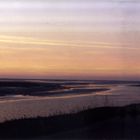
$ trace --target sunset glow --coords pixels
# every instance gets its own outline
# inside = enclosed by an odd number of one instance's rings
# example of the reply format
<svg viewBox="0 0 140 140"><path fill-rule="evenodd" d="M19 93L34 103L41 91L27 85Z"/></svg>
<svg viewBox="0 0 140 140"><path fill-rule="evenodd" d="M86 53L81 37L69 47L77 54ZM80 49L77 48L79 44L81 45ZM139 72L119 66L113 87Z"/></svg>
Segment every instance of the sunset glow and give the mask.
<svg viewBox="0 0 140 140"><path fill-rule="evenodd" d="M3 1L0 1L0 78L49 78L58 79L56 78L67 79L121 79L140 80L140 25L140 2L136 1L133 2L128 0L70 0L72 1L64 0L18 0L20 1L12 0L7 0Z"/></svg>

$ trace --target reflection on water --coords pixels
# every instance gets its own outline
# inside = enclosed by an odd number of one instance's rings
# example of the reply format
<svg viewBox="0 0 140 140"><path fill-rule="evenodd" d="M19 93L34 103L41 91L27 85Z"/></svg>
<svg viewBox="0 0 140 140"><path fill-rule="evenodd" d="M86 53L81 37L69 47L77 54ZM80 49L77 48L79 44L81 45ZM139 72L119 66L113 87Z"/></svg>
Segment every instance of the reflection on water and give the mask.
<svg viewBox="0 0 140 140"><path fill-rule="evenodd" d="M34 94L29 95L31 94L26 95L22 94L10 95L6 94L5 96L0 96L0 122L2 122L8 120L21 118L25 117L26 118L40 116L49 116L56 115L62 113L68 113L75 112L89 108L101 107L106 106L122 106L134 103L140 103L140 87L138 86L130 86L130 84L114 83L103 84L101 83L76 83L68 82L62 82L60 87L64 87L60 89L52 89L48 91L42 90L35 96ZM42 94L46 96L40 96L38 95L43 95Z"/></svg>

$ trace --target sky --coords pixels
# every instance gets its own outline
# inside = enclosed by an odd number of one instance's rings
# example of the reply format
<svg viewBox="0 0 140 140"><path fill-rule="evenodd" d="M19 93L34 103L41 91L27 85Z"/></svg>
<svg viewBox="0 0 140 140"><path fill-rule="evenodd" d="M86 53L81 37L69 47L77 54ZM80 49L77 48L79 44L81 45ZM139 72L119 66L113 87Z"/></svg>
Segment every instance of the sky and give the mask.
<svg viewBox="0 0 140 140"><path fill-rule="evenodd" d="M140 4L139 0L0 0L0 78L32 78L65 79L105 79L140 80L140 26Z"/></svg>

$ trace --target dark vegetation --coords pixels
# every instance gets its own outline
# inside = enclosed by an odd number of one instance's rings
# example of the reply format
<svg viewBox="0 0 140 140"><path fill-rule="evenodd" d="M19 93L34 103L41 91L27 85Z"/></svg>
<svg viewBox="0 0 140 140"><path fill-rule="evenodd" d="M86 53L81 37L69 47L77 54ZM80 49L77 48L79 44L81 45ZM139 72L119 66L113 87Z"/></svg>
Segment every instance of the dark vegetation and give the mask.
<svg viewBox="0 0 140 140"><path fill-rule="evenodd" d="M42 117L26 119L16 120L11 121L0 124L0 137L1 139L12 138L18 138L16 139L25 138L29 138L29 139L33 138L42 139L40 138L47 139L140 139L140 109L139 111L140 105L133 105L122 107L107 107L101 108L91 109L77 113L70 114L50 117Z"/></svg>

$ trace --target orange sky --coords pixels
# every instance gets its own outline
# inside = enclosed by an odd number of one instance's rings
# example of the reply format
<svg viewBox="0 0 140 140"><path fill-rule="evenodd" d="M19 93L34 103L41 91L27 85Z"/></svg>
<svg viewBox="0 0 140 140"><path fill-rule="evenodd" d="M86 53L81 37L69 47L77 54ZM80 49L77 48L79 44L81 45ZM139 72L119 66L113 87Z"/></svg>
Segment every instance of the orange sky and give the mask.
<svg viewBox="0 0 140 140"><path fill-rule="evenodd" d="M0 2L0 10L3 11L0 15L2 17L0 20L0 78L51 78L94 79L140 79L140 57L139 36L140 36L138 20L140 10L140 3L127 3L120 3L115 0L112 2L106 1L105 3L103 0L97 1L88 0L87 2L83 1L79 2L79 0L73 0L69 3L65 0L60 0L60 2L53 0L53 2L49 0L44 1L40 0L32 1L22 0L18 2L14 0L8 0L5 2Z"/></svg>

